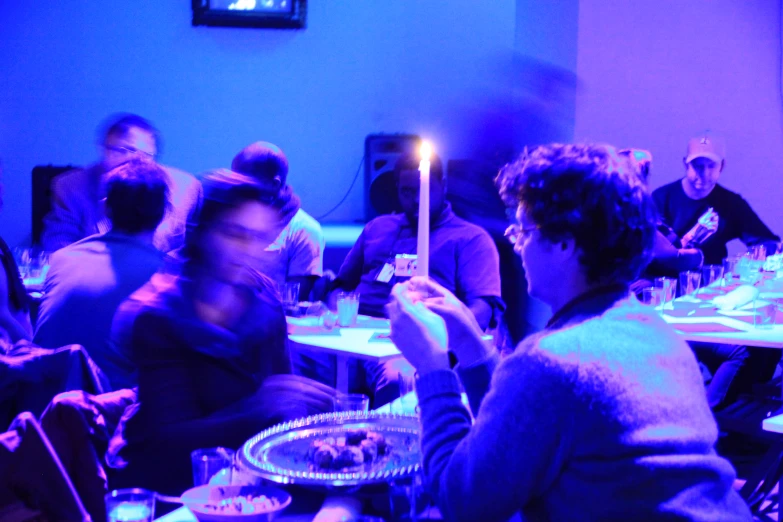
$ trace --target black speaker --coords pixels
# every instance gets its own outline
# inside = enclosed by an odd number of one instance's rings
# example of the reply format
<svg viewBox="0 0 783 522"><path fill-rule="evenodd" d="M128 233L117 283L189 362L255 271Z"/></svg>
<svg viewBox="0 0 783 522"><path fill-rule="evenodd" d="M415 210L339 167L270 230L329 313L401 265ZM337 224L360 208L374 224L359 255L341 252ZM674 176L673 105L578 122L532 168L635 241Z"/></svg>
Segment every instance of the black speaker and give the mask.
<svg viewBox="0 0 783 522"><path fill-rule="evenodd" d="M418 150L421 140L418 135L410 134L369 134L365 140L365 217L367 221L379 215L392 213L401 211L397 195L397 190L393 172L395 164L400 157L406 154L414 153Z"/></svg>
<svg viewBox="0 0 783 522"><path fill-rule="evenodd" d="M51 186L54 178L64 172L78 168L74 166L57 166L50 165L46 166L37 166L32 169L32 245L40 245L40 243L43 231L44 219L51 209Z"/></svg>

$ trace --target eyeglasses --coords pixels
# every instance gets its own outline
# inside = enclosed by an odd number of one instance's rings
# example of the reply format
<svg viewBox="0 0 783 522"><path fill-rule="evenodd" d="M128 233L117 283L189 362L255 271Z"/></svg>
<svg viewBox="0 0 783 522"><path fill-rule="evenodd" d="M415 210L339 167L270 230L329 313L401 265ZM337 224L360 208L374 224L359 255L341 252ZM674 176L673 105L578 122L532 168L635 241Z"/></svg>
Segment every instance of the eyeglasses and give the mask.
<svg viewBox="0 0 783 522"><path fill-rule="evenodd" d="M106 144L103 146L107 149L122 155L133 155L140 154L150 159L154 159L155 154L145 151L137 149L132 147L128 147L116 145L110 145Z"/></svg>
<svg viewBox="0 0 783 522"><path fill-rule="evenodd" d="M276 239L276 235L274 233L267 231L254 231L233 223L221 221L216 223L216 227L219 232L225 236L231 239L245 242L254 241L268 244Z"/></svg>
<svg viewBox="0 0 783 522"><path fill-rule="evenodd" d="M523 228L516 224L513 224L508 227L504 233L504 235L512 244L516 244L517 242L526 238L534 231L540 227L535 226Z"/></svg>

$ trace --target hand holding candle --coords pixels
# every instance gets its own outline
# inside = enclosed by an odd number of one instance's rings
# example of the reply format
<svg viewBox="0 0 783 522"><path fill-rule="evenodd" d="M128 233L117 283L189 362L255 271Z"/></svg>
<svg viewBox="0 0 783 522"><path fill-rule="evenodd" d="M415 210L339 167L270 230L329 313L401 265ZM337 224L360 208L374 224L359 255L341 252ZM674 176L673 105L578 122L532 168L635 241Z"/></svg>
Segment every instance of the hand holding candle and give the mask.
<svg viewBox="0 0 783 522"><path fill-rule="evenodd" d="M420 149L421 159L419 166L420 180L418 225L417 240L417 276L428 278L429 273L429 249L430 215L430 157L432 153L432 147L428 142L423 141Z"/></svg>

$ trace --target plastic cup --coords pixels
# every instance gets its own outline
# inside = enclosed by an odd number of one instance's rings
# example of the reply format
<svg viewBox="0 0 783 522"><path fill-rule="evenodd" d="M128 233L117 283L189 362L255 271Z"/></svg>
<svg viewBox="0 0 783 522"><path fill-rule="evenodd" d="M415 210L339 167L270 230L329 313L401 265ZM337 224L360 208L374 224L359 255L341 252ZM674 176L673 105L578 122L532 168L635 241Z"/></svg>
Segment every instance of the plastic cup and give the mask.
<svg viewBox="0 0 783 522"><path fill-rule="evenodd" d="M342 292L338 294L336 303L337 307L338 324L341 326L346 327L354 326L358 317L359 299L359 294L354 292Z"/></svg>
<svg viewBox="0 0 783 522"><path fill-rule="evenodd" d="M680 297L694 293L699 289L701 278L701 272L693 271L684 271L679 274L680 292Z"/></svg>
<svg viewBox="0 0 783 522"><path fill-rule="evenodd" d="M194 487L209 484L214 484L227 485L231 484L231 476L234 457L234 451L223 447L197 449L191 453L191 457Z"/></svg>
<svg viewBox="0 0 783 522"><path fill-rule="evenodd" d="M279 286L280 290L281 298L286 314L290 314L296 311L299 301L300 283L296 282L297 283L286 283Z"/></svg>
<svg viewBox="0 0 783 522"><path fill-rule="evenodd" d="M369 412L369 398L367 395L359 394L338 394L333 400L334 412L343 412L354 411Z"/></svg>
<svg viewBox="0 0 783 522"><path fill-rule="evenodd" d="M144 489L135 488L133 489L126 489L114 490L105 495L105 500L107 519L108 522L152 522L154 518L155 502L155 493Z"/></svg>

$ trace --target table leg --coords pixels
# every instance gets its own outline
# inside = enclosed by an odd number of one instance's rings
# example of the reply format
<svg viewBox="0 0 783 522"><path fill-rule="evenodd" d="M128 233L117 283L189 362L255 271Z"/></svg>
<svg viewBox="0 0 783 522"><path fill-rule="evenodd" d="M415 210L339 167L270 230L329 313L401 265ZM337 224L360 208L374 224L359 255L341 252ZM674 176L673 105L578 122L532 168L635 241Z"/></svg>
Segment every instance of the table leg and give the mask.
<svg viewBox="0 0 783 522"><path fill-rule="evenodd" d="M344 393L348 393L349 387L349 377L348 358L343 356L335 356L336 370L336 388L338 392Z"/></svg>

